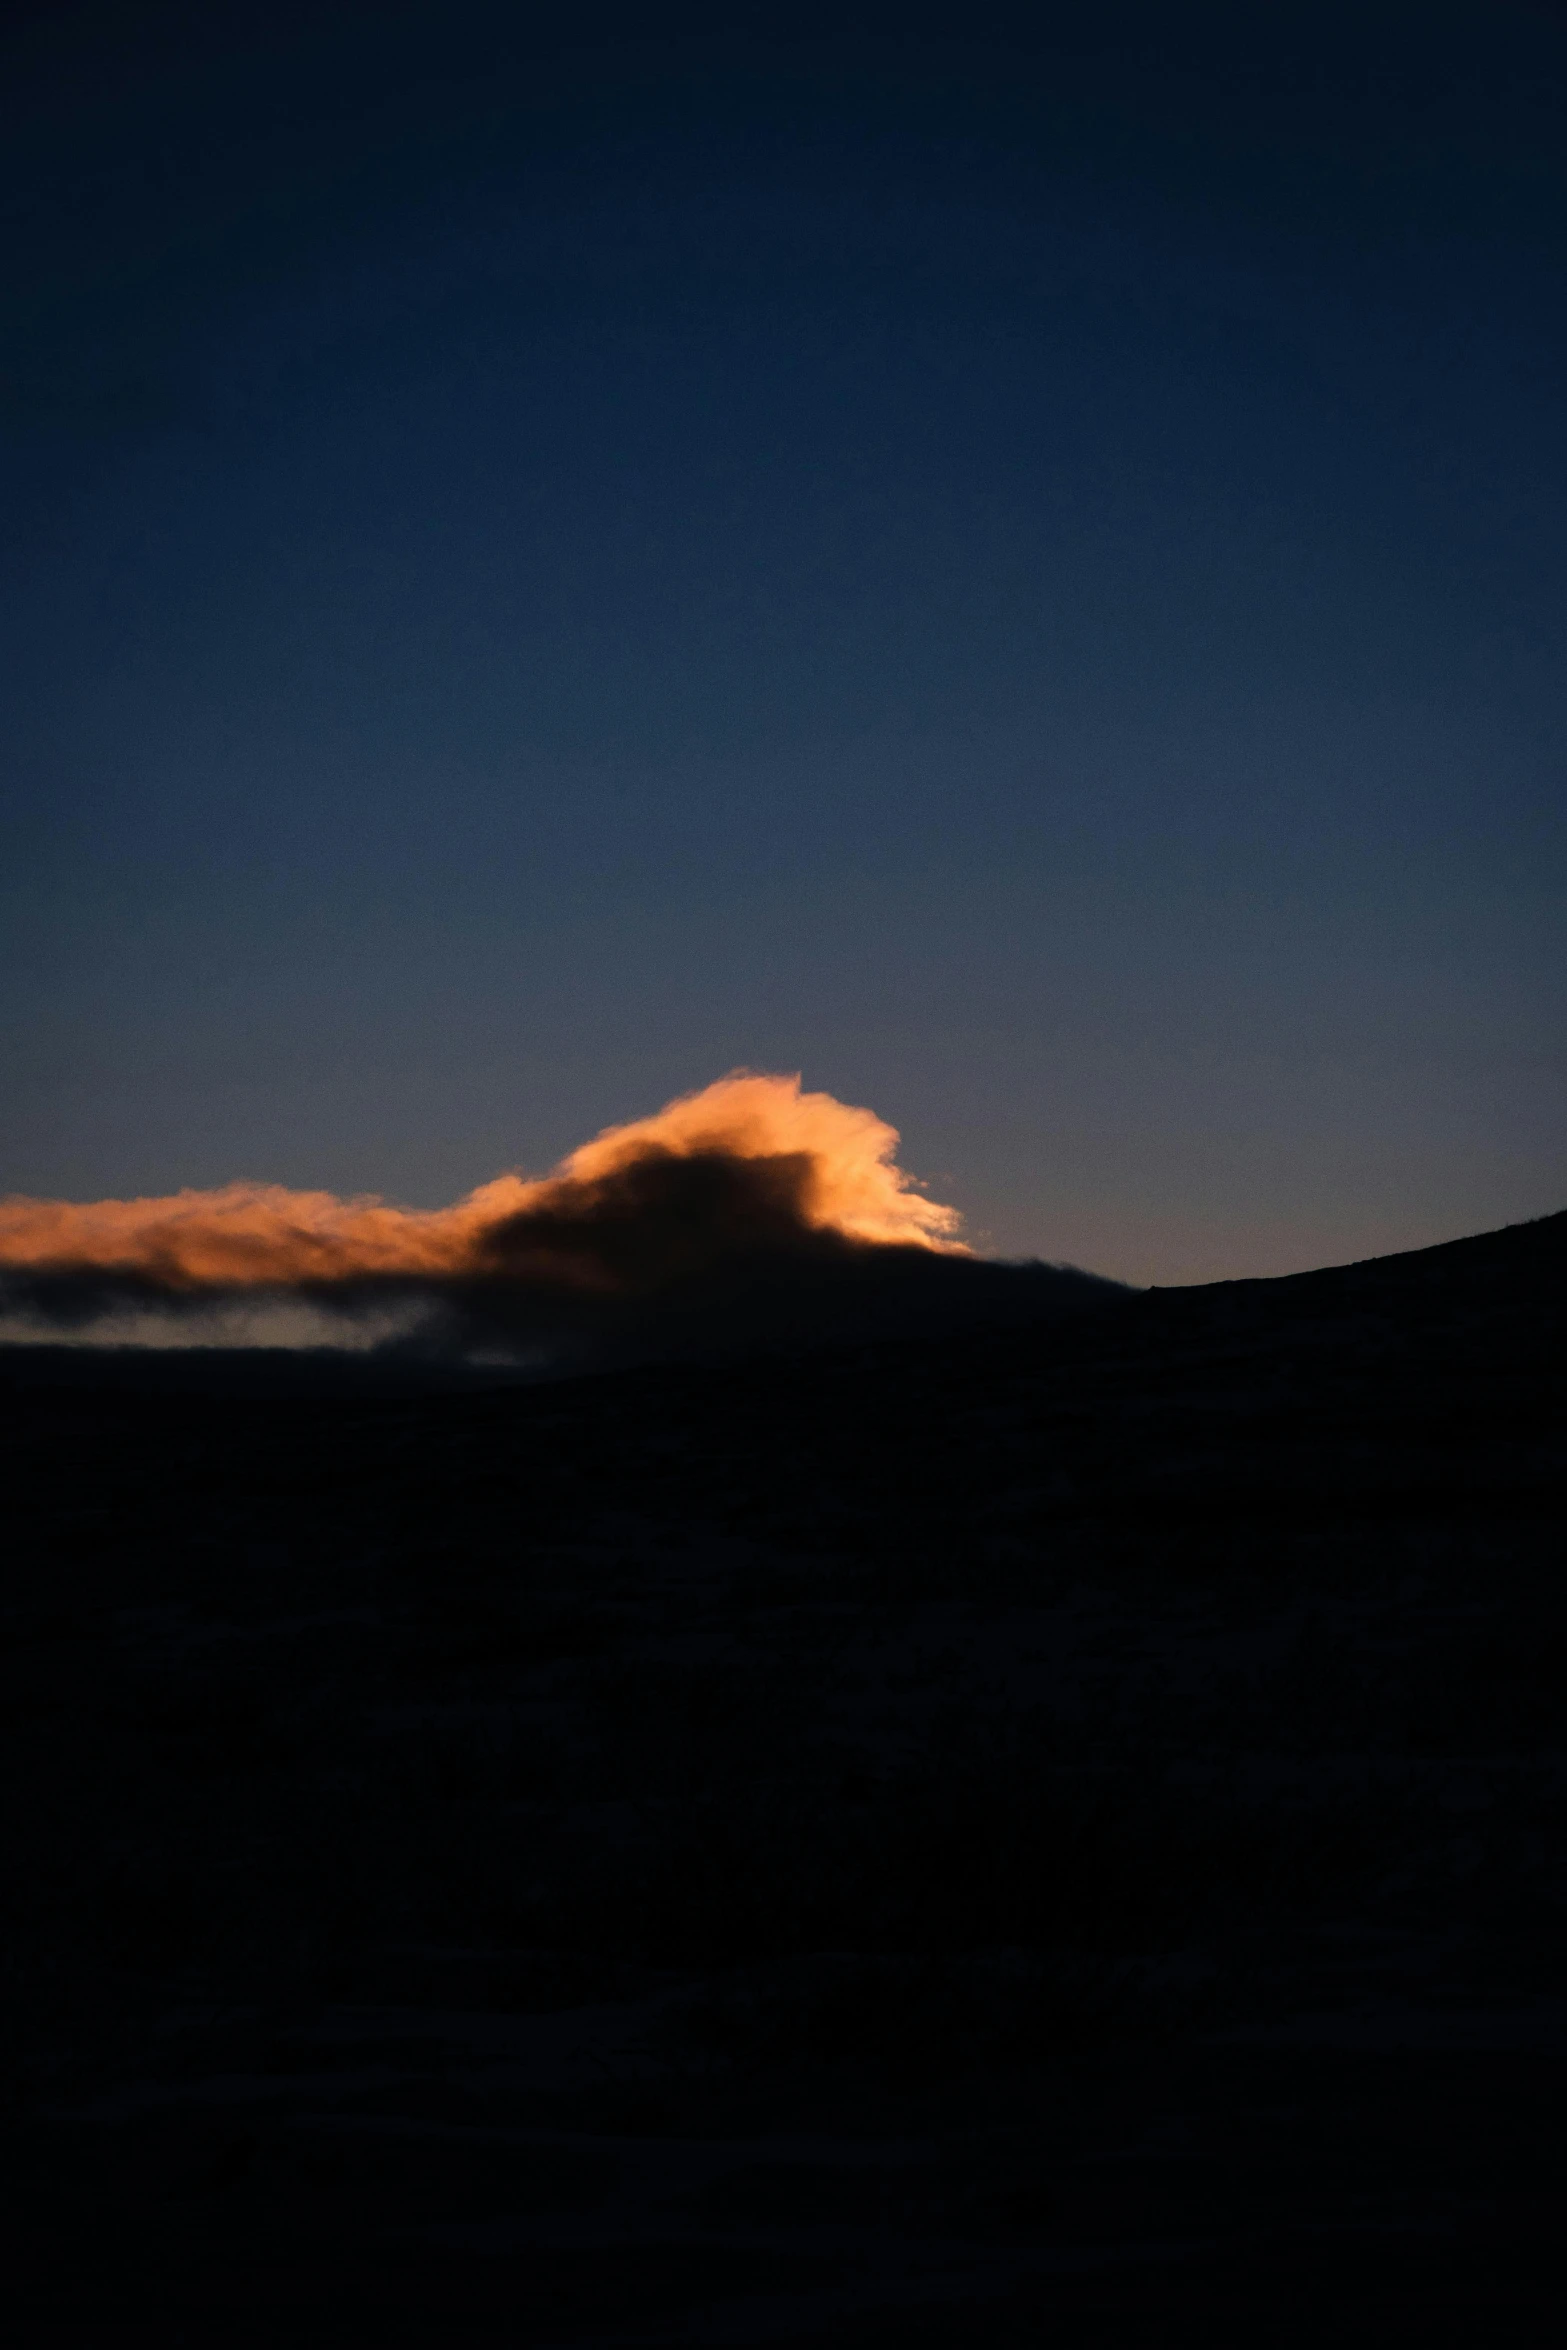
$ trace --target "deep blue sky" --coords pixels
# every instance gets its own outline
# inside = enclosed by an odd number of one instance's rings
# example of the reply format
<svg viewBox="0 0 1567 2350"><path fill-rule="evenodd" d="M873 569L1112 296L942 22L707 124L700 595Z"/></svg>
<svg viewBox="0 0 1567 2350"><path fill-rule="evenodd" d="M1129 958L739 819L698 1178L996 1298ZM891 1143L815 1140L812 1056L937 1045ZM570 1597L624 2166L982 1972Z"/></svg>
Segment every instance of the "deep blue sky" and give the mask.
<svg viewBox="0 0 1567 2350"><path fill-rule="evenodd" d="M5 770L0 792L0 1189L91 1198L252 1176L436 1203L511 1164L538 1171L590 1132L741 1064L790 1069L895 1121L905 1156L990 1244L1158 1281L1280 1270L1451 1236L1563 1205L1564 622L1567 618L1567 19L1549 7L1046 9L1010 42L977 10L836 18L819 38L802 12L548 16L446 8L45 11L13 18L2 66Z"/></svg>

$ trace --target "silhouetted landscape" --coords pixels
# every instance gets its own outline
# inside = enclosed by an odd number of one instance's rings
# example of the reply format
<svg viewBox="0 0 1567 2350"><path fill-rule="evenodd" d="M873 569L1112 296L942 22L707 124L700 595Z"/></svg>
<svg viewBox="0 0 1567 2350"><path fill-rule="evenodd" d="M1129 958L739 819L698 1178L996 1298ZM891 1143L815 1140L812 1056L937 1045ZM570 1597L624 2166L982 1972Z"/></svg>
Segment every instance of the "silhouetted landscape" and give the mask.
<svg viewBox="0 0 1567 2350"><path fill-rule="evenodd" d="M758 1352L695 1353L546 1382L398 1356L0 1349L6 1477L8 2294L38 2341L989 2344L1553 2339L1567 2156L1567 1600L1562 1579L1564 1215L1451 1245L1286 1279L1145 1292L954 1262L931 1276L971 1302L934 1332L849 1342L816 1291Z"/></svg>

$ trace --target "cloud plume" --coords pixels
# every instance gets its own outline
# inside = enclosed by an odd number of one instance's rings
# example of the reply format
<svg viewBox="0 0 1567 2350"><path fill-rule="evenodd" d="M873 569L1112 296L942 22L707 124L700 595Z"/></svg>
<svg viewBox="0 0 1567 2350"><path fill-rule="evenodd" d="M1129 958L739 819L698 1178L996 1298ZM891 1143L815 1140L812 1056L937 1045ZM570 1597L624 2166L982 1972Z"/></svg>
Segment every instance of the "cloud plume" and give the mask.
<svg viewBox="0 0 1567 2350"><path fill-rule="evenodd" d="M896 1163L898 1132L871 1112L802 1088L799 1078L739 1071L643 1120L605 1130L540 1179L504 1174L444 1210L406 1210L381 1201L244 1183L159 1198L75 1204L15 1197L0 1203L0 1303L59 1328L133 1310L190 1318L239 1301L291 1299L349 1322L401 1314L404 1343L455 1354L487 1347L593 1359L733 1336L745 1325L787 1335L903 1319L915 1285L924 1304L974 1297L989 1273L958 1239L959 1213L930 1199Z"/></svg>

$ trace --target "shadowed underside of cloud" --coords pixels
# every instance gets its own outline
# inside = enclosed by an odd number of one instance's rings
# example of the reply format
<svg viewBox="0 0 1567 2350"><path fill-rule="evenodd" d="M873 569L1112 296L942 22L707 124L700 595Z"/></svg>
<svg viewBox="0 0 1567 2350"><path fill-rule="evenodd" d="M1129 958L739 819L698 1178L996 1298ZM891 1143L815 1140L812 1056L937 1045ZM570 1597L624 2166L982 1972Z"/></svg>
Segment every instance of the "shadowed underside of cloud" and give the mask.
<svg viewBox="0 0 1567 2350"><path fill-rule="evenodd" d="M896 1164L897 1132L873 1115L783 1077L739 1072L636 1123L606 1130L541 1180L506 1175L439 1212L246 1183L168 1198L79 1204L22 1199L0 1202L0 1309L51 1329L108 1335L129 1316L176 1324L194 1340L235 1310L303 1306L340 1329L345 1341L454 1360L481 1355L553 1366L674 1351L892 1332L1061 1309L1115 1294L1116 1285L1058 1268L985 1264L957 1240L958 1213L929 1199Z"/></svg>

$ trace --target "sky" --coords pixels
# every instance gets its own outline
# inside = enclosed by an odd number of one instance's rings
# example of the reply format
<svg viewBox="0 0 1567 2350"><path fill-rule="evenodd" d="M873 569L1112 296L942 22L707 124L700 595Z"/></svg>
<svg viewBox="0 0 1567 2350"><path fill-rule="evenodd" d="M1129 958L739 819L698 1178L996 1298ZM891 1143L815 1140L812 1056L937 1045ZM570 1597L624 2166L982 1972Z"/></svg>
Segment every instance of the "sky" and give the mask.
<svg viewBox="0 0 1567 2350"><path fill-rule="evenodd" d="M82 1202L252 1182L436 1208L741 1068L789 1074L898 1128L899 1156L979 1247L1161 1284L1280 1272L1446 1239L1562 1207L1567 418L1563 412L1567 13L1544 5L1050 10L647 12L323 4L307 9L12 9L0 40L0 395L5 746L0 812L0 1192Z"/></svg>

